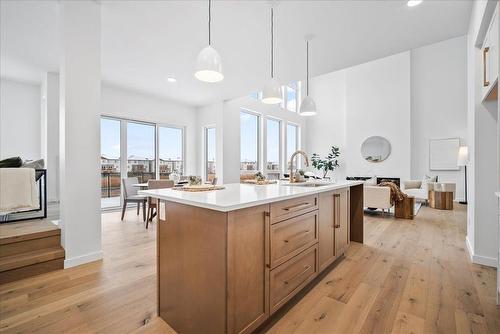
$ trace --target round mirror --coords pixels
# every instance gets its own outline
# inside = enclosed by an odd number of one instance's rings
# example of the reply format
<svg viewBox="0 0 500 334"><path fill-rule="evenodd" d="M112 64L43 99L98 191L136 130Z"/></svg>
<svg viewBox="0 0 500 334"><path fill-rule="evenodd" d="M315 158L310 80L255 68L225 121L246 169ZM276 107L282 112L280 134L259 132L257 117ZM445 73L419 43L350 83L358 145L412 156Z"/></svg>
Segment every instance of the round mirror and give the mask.
<svg viewBox="0 0 500 334"><path fill-rule="evenodd" d="M363 157L366 161L373 162L379 162L383 161L387 159L391 152L391 146L390 142L386 139L382 137L378 136L373 136L366 139L363 143L361 147L361 153Z"/></svg>

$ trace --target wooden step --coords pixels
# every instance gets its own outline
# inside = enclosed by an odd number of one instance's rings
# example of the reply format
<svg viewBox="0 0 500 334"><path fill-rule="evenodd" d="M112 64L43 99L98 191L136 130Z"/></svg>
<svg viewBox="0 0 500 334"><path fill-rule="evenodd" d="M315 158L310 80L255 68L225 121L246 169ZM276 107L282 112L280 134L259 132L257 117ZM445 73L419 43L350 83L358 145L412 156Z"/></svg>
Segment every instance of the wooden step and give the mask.
<svg viewBox="0 0 500 334"><path fill-rule="evenodd" d="M40 238L9 243L8 244L0 245L0 258L24 253L36 250L51 248L59 247L61 243L60 240L60 235L53 235L49 236Z"/></svg>
<svg viewBox="0 0 500 334"><path fill-rule="evenodd" d="M65 253L64 249L61 246L51 248L41 249L28 252L7 256L0 258L0 273L6 271L28 266L57 259L64 259Z"/></svg>
<svg viewBox="0 0 500 334"><path fill-rule="evenodd" d="M0 224L0 245L4 245L12 243L36 239L54 236L60 236L61 232L59 227L47 219L43 220L38 219L36 220L32 220L21 222L8 223Z"/></svg>
<svg viewBox="0 0 500 334"><path fill-rule="evenodd" d="M7 283L40 274L64 268L65 251L61 246L61 232L60 228L49 220L42 220L38 219L27 221L3 224L0 224L0 284Z"/></svg>
<svg viewBox="0 0 500 334"><path fill-rule="evenodd" d="M0 258L0 284L2 284L18 280L40 274L64 268L65 250L60 246L51 248L41 249L3 257Z"/></svg>

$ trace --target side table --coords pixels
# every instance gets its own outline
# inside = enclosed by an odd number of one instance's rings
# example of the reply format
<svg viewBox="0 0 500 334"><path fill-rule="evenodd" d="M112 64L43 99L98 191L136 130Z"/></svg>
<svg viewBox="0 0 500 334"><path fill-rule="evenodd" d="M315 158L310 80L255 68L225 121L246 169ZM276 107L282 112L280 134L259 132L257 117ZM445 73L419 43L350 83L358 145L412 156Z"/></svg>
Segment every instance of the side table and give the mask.
<svg viewBox="0 0 500 334"><path fill-rule="evenodd" d="M396 203L395 206L395 216L396 218L409 219L413 219L414 217L414 208L415 198L412 196L407 196L401 201Z"/></svg>
<svg viewBox="0 0 500 334"><path fill-rule="evenodd" d="M444 210L453 210L453 192L449 191L429 190L428 199L429 197L429 206L432 208Z"/></svg>

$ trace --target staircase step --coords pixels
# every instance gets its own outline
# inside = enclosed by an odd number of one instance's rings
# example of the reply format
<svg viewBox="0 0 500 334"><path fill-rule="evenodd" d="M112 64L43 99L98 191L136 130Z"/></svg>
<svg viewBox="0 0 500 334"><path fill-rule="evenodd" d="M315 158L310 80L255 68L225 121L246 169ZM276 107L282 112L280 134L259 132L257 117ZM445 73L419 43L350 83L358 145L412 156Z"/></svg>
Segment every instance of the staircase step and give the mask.
<svg viewBox="0 0 500 334"><path fill-rule="evenodd" d="M31 265L11 270L0 272L0 284L4 284L30 277L41 274L47 273L52 271L64 269L64 258L60 258L58 259L52 260Z"/></svg>
<svg viewBox="0 0 500 334"><path fill-rule="evenodd" d="M41 263L54 260L60 259L64 259L65 255L65 251L61 246L55 247L35 250L3 257L0 258L0 273L8 271Z"/></svg>
<svg viewBox="0 0 500 334"><path fill-rule="evenodd" d="M60 228L49 220L29 220L31 221L8 223L0 224L0 245L5 245L18 242L54 236L60 236L61 233Z"/></svg>
<svg viewBox="0 0 500 334"><path fill-rule="evenodd" d="M0 258L14 255L18 255L24 253L32 251L58 247L61 245L60 239L60 235L54 235L41 238L15 242L3 245L0 246Z"/></svg>

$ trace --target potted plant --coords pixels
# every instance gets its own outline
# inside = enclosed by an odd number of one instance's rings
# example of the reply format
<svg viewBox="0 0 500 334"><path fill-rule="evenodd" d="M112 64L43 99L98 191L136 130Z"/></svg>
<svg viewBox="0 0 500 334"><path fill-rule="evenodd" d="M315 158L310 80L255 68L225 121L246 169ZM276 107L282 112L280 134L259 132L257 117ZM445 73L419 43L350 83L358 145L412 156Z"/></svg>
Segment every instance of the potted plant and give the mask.
<svg viewBox="0 0 500 334"><path fill-rule="evenodd" d="M333 171L339 166L338 159L337 159L340 155L340 151L338 147L332 145L331 150L324 160L318 154L314 153L311 158L313 167L318 170L323 172L323 178L327 178L326 177L329 171Z"/></svg>

